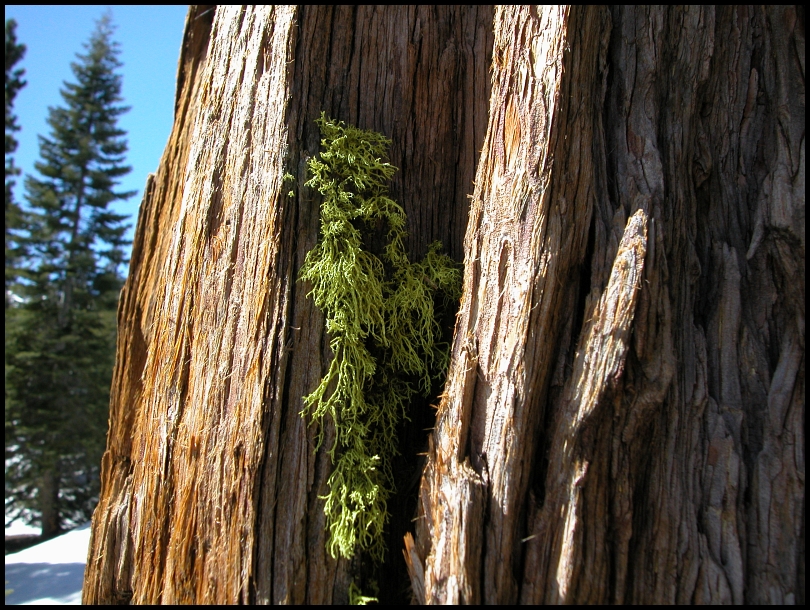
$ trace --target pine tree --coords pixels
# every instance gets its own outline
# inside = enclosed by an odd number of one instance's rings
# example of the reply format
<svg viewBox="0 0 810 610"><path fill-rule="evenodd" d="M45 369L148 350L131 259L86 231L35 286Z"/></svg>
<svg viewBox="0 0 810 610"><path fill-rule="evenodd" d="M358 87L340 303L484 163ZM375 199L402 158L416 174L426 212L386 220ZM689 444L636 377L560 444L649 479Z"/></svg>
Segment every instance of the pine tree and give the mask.
<svg viewBox="0 0 810 610"><path fill-rule="evenodd" d="M24 69L14 67L24 56L26 49L25 45L17 43L16 30L17 23L13 19L5 21L5 264L6 268L5 273L6 307L9 305L9 288L14 279L16 264L20 253L14 238L14 230L20 226L22 215L19 205L13 199L14 176L19 175L20 171L14 164L13 154L19 145L14 135L20 128L12 111L16 94L27 84L23 79Z"/></svg>
<svg viewBox="0 0 810 610"><path fill-rule="evenodd" d="M110 384L115 347L115 307L122 282L120 268L125 262L125 216L108 211L109 203L131 197L134 193L115 191L119 179L132 169L123 164L127 145L124 131L117 127L117 118L129 108L122 106L119 51L112 39L113 28L109 14L99 20L84 53L72 65L75 83L66 83L61 92L65 106L49 109L50 138L40 137L40 161L34 165L41 178L26 177L26 198L30 207L26 230L27 264L21 290L24 302L7 321L6 336L6 515L42 522L43 537L57 534L65 524L85 521L91 516L98 490L98 471L105 442Z"/></svg>

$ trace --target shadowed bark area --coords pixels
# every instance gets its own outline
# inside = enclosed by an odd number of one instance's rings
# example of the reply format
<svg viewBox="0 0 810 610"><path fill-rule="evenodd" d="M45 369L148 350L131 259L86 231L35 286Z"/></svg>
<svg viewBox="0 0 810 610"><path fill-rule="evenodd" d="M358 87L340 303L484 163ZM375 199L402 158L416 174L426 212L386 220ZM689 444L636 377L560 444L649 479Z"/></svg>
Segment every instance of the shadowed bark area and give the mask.
<svg viewBox="0 0 810 610"><path fill-rule="evenodd" d="M95 515L84 590L84 602L189 603L346 603L350 581L364 573L362 562L336 561L326 554L322 496L329 472L329 430L322 450L314 454L314 428L301 418L302 396L314 390L330 357L321 315L296 279L305 254L318 240L320 199L306 186L305 160L319 152L320 134L314 121L321 113L392 138L391 162L400 168L390 192L408 213L411 255L423 257L429 243L438 239L460 261L477 154L486 129L492 35L491 7L192 7L189 11L180 61L174 130L158 171L147 184L138 222L130 272L119 309L119 344L111 410L111 430L103 463L101 500ZM424 404L414 406L413 423L402 431L407 444L396 468L404 483L391 508L389 559L377 574L383 598L407 599L407 577L399 547L416 505L404 501L410 477L412 496L432 411ZM295 176L295 184L281 181L286 172Z"/></svg>
<svg viewBox="0 0 810 610"><path fill-rule="evenodd" d="M488 132L478 169L465 246L466 276L449 377L421 486L421 515L414 540L406 539L413 588L425 602L548 603L804 603L804 17L793 8L519 8L496 10L493 87Z"/></svg>
<svg viewBox="0 0 810 610"><path fill-rule="evenodd" d="M391 186L391 197L402 204L408 216L411 259L421 258L433 240L441 240L451 256L460 261L477 155L487 122L492 8L445 7L345 7L321 8L303 7L298 15L299 27L288 116L290 172L297 177L296 189L303 197L292 220L287 247L294 277L318 237L319 201L305 186L305 161L319 150L320 134L314 121L322 112L360 127L381 132L392 139L390 162L400 168ZM286 404L274 409L268 448L277 447L281 457L276 463L268 456L262 483L260 531L267 542L259 547L258 571L274 577L256 588L257 600L296 603L345 603L351 568L343 560L336 565L325 549L326 529L319 495L325 494L331 463L323 450L316 460L312 454L315 430L298 415L303 407L301 397L316 387L329 360L321 314L307 297L305 285L290 286L289 360L286 372ZM402 538L413 517L416 503L403 501L408 479L418 478L417 452L424 451L425 429L431 425L432 411L425 405L414 405L411 424L403 433L404 458L398 461L398 495L389 503L392 516L389 558L404 578L404 566L400 550ZM407 599L408 578L397 580L384 572L379 583L382 595ZM307 480L308 485L290 486L288 481ZM331 446L330 429L323 446Z"/></svg>
<svg viewBox="0 0 810 610"><path fill-rule="evenodd" d="M122 294L108 442L83 591L85 603L347 603L350 584L378 580L382 602L473 603L804 603L804 349L805 195L804 12L792 7L233 7L191 6L179 64L174 129L157 172L147 182L136 231L130 274ZM334 433L327 425L323 449L314 453L316 430L300 417L303 395L313 391L331 357L322 316L295 277L318 236L320 200L306 185L306 161L320 150L316 119L322 113L392 138L391 162L399 168L390 191L408 214L413 259L437 238L465 268L463 294L452 343L451 365L437 413L417 403L403 428L384 566L373 568L361 557L337 561L328 556L322 504L331 465L326 450Z"/></svg>

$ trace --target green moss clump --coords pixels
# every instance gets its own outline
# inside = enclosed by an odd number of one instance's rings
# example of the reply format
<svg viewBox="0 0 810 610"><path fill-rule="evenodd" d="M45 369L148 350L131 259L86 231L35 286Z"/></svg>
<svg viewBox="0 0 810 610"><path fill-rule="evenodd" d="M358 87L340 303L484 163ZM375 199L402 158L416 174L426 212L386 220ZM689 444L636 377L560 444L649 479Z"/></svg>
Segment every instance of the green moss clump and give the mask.
<svg viewBox="0 0 810 610"><path fill-rule="evenodd" d="M308 254L299 279L311 281L315 305L323 311L334 357L318 387L304 398L305 408L302 414L320 422L327 414L335 424L336 439L329 451L334 465L324 509L330 533L328 545L331 556L352 557L356 549L367 551L379 562L385 551L383 532L387 517L387 501L394 488L391 460L397 453L397 428L416 392L429 393L433 381L446 374L449 346L442 342L437 306L440 295L446 305L460 297L461 272L458 266L434 242L423 261L411 264L405 251L406 217L403 208L388 196L387 184L398 169L384 160L391 142L382 135L329 120L323 113L317 123L321 129L323 152L307 162L312 178L305 184L318 190L323 197L321 212L321 240ZM388 227L387 242L379 257L363 246L366 238L382 223ZM317 443L322 441L322 426Z"/></svg>

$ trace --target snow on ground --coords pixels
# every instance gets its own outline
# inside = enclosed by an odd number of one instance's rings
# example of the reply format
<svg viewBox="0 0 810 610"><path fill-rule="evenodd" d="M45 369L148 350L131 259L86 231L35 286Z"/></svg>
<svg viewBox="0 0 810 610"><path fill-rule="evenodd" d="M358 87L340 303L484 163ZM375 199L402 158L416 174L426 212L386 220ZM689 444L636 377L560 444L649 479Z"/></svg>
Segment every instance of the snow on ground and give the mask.
<svg viewBox="0 0 810 610"><path fill-rule="evenodd" d="M90 536L90 524L88 523L65 534L19 552L5 556L5 604L44 604L77 605L81 603L81 590Z"/></svg>
<svg viewBox="0 0 810 610"><path fill-rule="evenodd" d="M27 525L21 521L15 521L10 524L7 524L5 528L5 536L28 535L35 535L39 536L41 533L41 528Z"/></svg>

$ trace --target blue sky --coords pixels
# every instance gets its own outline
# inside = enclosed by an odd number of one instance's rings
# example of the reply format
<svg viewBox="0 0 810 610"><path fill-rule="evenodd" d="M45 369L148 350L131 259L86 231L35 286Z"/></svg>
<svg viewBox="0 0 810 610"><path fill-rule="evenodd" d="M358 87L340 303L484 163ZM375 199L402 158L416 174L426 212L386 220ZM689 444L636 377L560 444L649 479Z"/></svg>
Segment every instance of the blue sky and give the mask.
<svg viewBox="0 0 810 610"><path fill-rule="evenodd" d="M120 181L119 191L136 190L137 194L126 202L114 204L117 212L131 215L130 240L147 175L156 170L172 126L176 71L187 5L157 6L134 6L110 6L116 28L114 39L120 43L122 67L119 71L123 78L122 93L125 105L131 106L131 110L119 119L119 126L126 130L129 147L127 162L134 169ZM47 117L49 106L64 106L59 90L65 81L75 82L70 66L89 38L97 20L108 7L96 5L45 6L5 5L5 18L17 20L17 39L28 47L24 57L15 67L24 67L26 84L14 101L14 112L22 129L15 135L20 144L14 155L16 165L22 169L24 175L34 172L33 165L39 158L38 135L48 135ZM22 179L18 179L14 192L16 201L23 201L24 189Z"/></svg>

